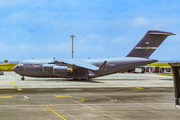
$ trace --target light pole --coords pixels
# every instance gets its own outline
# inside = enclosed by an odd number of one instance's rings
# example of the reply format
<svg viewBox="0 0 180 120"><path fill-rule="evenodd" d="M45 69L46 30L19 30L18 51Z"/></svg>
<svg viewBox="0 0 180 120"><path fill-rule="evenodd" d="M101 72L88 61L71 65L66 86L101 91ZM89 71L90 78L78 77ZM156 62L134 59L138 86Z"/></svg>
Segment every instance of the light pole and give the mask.
<svg viewBox="0 0 180 120"><path fill-rule="evenodd" d="M73 34L73 28L72 30L72 35L69 37L72 37L72 60L73 58L73 39L75 36Z"/></svg>

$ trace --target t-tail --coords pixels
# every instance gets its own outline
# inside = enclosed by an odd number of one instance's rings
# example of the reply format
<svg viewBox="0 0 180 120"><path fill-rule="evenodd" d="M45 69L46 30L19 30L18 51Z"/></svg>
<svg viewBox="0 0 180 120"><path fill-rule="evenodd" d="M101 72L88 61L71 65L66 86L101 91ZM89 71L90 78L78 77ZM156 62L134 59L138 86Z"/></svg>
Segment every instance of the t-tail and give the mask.
<svg viewBox="0 0 180 120"><path fill-rule="evenodd" d="M159 46L167 37L171 35L176 35L170 32L159 31L153 30L149 30L151 31L147 31L147 33L145 35L139 42L131 51L126 57L136 57L149 58L149 57Z"/></svg>

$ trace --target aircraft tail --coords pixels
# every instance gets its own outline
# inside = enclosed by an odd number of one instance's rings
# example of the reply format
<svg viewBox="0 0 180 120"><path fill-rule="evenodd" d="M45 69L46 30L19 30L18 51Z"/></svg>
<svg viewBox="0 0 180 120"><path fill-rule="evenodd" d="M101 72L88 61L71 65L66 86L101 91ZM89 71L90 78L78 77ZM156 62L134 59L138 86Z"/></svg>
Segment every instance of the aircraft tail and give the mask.
<svg viewBox="0 0 180 120"><path fill-rule="evenodd" d="M139 42L131 51L126 57L136 57L149 58L149 57L159 46L167 37L171 35L176 35L170 32L159 31L153 30L149 30L151 31L147 31L147 33L145 35Z"/></svg>

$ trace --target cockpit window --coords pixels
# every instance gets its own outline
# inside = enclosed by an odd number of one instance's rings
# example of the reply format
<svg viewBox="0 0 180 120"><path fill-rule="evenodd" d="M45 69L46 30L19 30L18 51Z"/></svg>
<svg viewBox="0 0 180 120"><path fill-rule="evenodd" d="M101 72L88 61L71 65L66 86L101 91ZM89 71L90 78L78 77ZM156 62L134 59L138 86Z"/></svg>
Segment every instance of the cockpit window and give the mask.
<svg viewBox="0 0 180 120"><path fill-rule="evenodd" d="M19 63L20 66L23 66L23 63Z"/></svg>

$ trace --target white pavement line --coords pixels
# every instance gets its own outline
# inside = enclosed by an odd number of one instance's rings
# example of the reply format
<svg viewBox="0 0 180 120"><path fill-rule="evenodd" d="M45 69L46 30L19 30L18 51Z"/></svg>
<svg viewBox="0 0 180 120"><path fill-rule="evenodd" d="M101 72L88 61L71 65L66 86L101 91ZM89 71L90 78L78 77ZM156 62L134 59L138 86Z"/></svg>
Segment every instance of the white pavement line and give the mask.
<svg viewBox="0 0 180 120"><path fill-rule="evenodd" d="M72 120L79 120L75 118L75 117L64 110L63 109L64 113L65 113L71 117L74 119ZM71 108L71 110L72 110L72 109Z"/></svg>
<svg viewBox="0 0 180 120"><path fill-rule="evenodd" d="M163 112L162 108L157 109L159 108L155 108L145 104L146 103L138 103L128 100L124 100L138 105L139 105L149 108L159 111L163 113L162 115L164 114L164 110ZM173 113L171 114L178 115L180 114ZM168 113L172 113L167 111L166 111Z"/></svg>
<svg viewBox="0 0 180 120"><path fill-rule="evenodd" d="M15 78L17 78L9 72L7 72L11 75Z"/></svg>
<svg viewBox="0 0 180 120"><path fill-rule="evenodd" d="M96 109L93 108L81 103L77 103L79 104L86 107L87 108L91 109L91 110L95 111ZM112 119L117 120L117 119L105 113L99 112L102 114L106 116L107 116ZM107 105L107 104L106 103L106 105Z"/></svg>

